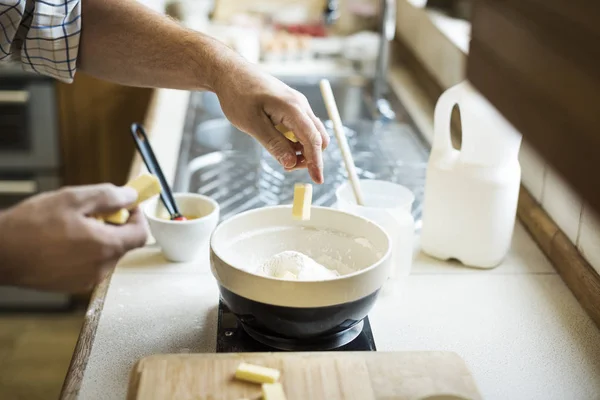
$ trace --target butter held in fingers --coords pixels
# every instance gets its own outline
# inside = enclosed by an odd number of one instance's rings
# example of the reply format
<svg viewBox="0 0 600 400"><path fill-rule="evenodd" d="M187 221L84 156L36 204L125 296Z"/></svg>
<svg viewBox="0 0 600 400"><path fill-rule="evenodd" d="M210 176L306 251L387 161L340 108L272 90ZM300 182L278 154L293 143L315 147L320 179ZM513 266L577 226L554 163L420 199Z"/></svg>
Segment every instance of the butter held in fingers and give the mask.
<svg viewBox="0 0 600 400"><path fill-rule="evenodd" d="M124 186L126 186L134 189L138 195L137 199L133 205L132 203L131 210L143 202L156 195L161 193L162 189L159 181L156 176L149 174L143 174L133 179ZM120 210L111 214L101 216L98 218L105 222L117 225L121 225L126 223L130 215L129 210L125 209Z"/></svg>
<svg viewBox="0 0 600 400"><path fill-rule="evenodd" d="M107 223L115 224L120 225L126 223L129 218L130 214L128 210L126 209L122 209L112 214L107 215L97 218L100 220Z"/></svg>
<svg viewBox="0 0 600 400"><path fill-rule="evenodd" d="M311 213L312 197L312 184L307 184L297 183L294 187L294 196L292 208L292 217L297 220L310 220Z"/></svg>
<svg viewBox="0 0 600 400"><path fill-rule="evenodd" d="M298 140L293 131L290 130L282 124L280 124L275 126L276 129L281 133L289 140L292 142L296 143L299 141Z"/></svg>

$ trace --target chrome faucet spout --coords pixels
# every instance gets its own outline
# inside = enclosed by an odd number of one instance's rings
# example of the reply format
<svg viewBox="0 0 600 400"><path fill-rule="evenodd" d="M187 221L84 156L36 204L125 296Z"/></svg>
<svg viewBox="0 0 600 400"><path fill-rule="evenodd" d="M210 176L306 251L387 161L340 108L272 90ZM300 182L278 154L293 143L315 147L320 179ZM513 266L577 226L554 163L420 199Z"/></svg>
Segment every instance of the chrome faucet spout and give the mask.
<svg viewBox="0 0 600 400"><path fill-rule="evenodd" d="M395 38L396 24L396 0L381 0L380 43L373 85L373 100L380 115L386 119L393 119L395 115L385 97L388 90L387 74L388 70L390 49L390 42Z"/></svg>
<svg viewBox="0 0 600 400"><path fill-rule="evenodd" d="M333 25L339 18L339 7L338 0L327 0L325 7L323 20L326 25Z"/></svg>

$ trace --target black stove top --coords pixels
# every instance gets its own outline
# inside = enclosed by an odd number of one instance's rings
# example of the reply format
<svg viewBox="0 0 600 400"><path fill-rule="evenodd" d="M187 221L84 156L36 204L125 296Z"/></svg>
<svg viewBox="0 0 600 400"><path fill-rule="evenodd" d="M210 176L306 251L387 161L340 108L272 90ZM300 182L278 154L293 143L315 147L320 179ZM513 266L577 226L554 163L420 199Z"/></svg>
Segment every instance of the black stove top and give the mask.
<svg viewBox="0 0 600 400"><path fill-rule="evenodd" d="M280 341L273 341L274 346L266 345L263 337L259 341L252 337L254 333L249 331L250 335L241 325L236 317L221 300L219 303L217 337L217 353L248 352L269 352L286 350L303 351L329 350L336 351L376 351L376 348L370 324L367 316L359 325L343 335L357 336L346 344L338 347L333 344L330 349L320 349L305 343L297 343L290 341L283 343ZM328 342L334 344L336 340L344 340L343 338L337 337Z"/></svg>

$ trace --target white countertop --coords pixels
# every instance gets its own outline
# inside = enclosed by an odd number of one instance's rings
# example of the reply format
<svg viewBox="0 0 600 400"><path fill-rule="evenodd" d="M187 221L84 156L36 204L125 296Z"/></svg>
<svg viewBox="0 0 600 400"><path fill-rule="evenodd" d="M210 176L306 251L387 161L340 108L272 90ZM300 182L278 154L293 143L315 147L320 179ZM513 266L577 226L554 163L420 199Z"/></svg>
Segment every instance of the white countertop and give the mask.
<svg viewBox="0 0 600 400"><path fill-rule="evenodd" d="M369 316L378 350L448 350L456 352L466 360L485 399L600 399L600 333L521 225L517 225L510 255L502 265L492 270L473 270L434 260L422 254L417 254L412 273L405 282L390 280ZM218 290L206 256L194 263L168 264L157 249L151 246L131 253L122 260L114 274L108 292L80 392L80 399L125 398L129 373L134 363L142 357L156 353L215 352Z"/></svg>
<svg viewBox="0 0 600 400"><path fill-rule="evenodd" d="M449 350L458 353L468 364L485 399L564 399L577 400L600 399L600 332L586 314L537 246L521 226L517 223L510 253L502 265L492 270L477 270L435 260L417 252L411 276L403 281L389 281L369 316L378 350ZM130 253L122 259L112 277L79 393L81 399L125 399L129 373L134 363L143 356L159 353L196 352L214 352L216 341L218 289L209 267L207 248L201 259L194 263L172 264L165 261L158 249L151 245ZM182 105L187 101L187 92L161 91L158 101L157 120L152 132L152 142L180 141ZM172 146L154 146L169 179L173 177L177 151Z"/></svg>

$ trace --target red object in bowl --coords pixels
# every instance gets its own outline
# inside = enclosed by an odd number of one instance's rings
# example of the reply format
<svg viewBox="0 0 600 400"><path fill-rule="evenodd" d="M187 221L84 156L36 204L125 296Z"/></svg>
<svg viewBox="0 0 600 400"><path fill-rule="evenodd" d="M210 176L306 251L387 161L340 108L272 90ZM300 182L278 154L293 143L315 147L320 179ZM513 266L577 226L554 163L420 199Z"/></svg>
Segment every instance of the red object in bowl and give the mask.
<svg viewBox="0 0 600 400"><path fill-rule="evenodd" d="M179 221L188 221L186 220L188 219L183 216L178 216L180 217L176 217L172 220Z"/></svg>

